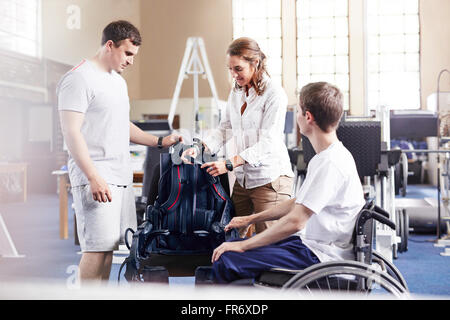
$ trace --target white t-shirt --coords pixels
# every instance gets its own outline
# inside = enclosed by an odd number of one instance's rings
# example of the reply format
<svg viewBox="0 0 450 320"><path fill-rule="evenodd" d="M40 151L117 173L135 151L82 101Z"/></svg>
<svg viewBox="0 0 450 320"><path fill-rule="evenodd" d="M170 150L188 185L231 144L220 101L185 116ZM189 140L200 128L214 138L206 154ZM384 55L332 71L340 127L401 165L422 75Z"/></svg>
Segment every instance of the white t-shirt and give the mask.
<svg viewBox="0 0 450 320"><path fill-rule="evenodd" d="M363 191L354 160L351 154L340 141L337 141L311 159L309 163L306 177L297 194L296 203L300 203L314 212L306 224L305 228L297 233L305 245L314 252L321 262L333 260L354 260L352 237L357 215L365 203Z"/></svg>
<svg viewBox="0 0 450 320"><path fill-rule="evenodd" d="M109 184L122 185L128 185L132 183L133 175L131 168L130 152L129 148L130 140L130 124L129 115L130 107L127 86L125 80L115 71L107 72L100 69L92 62L86 59L63 76L57 87L58 103L58 109L80 112L85 115L81 130L86 141L90 156L100 176ZM88 180L69 152L68 168L71 185L75 186L88 184Z"/></svg>
<svg viewBox="0 0 450 320"><path fill-rule="evenodd" d="M247 162L242 166L235 168L234 172L238 183L243 187L250 189L264 185L273 181L283 175L293 177L292 167L284 140L284 129L288 98L284 89L265 75L265 89L263 94L258 96L254 88L250 88L247 96L244 89L232 89L228 98L225 115L218 128L208 132L202 139L212 152L218 152L231 138L237 153ZM241 107L245 102L247 105L245 111L241 116ZM227 154L228 158L236 154Z"/></svg>

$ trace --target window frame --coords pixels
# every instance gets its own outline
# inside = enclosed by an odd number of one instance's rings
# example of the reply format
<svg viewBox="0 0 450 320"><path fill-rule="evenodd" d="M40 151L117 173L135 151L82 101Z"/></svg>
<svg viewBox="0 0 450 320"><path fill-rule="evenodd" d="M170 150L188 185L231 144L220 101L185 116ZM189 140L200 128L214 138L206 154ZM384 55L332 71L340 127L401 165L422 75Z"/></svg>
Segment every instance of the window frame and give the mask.
<svg viewBox="0 0 450 320"><path fill-rule="evenodd" d="M42 59L42 4L41 0L27 0L27 2L19 2L16 0L3 0L10 3L8 4L14 7L12 16L6 13L0 13L0 19L8 19L17 24L22 22L24 30L28 28L34 31L32 37L28 37L21 34L17 30L13 31L0 28L0 34L10 39L12 46L0 46L0 50L11 53L17 53L32 58ZM31 3L28 1L34 1L35 7L34 5L35 12L30 14L35 14L35 25L32 27L28 20L20 18L20 12L17 11L19 8L23 10L29 10L29 7L24 7L22 3ZM28 50L20 49L18 48L21 42L26 41L33 44L33 51L31 54Z"/></svg>
<svg viewBox="0 0 450 320"><path fill-rule="evenodd" d="M346 0L346 6L345 15L336 15L336 10L333 9L333 15L329 14L326 14L322 16L316 16L309 14L307 20L312 21L310 20L328 19L328 21L332 20L331 24L335 27L338 20L345 19L346 30L345 35L338 35L336 31L332 36L317 36L313 37L309 33L309 38L311 42L324 40L325 39L330 42L334 41L333 46L334 54L312 54L311 49L309 52L309 57L310 61L320 59L320 57L334 59L332 65L331 72L315 72L310 66L309 77L310 81L326 81L335 84L340 88L344 95L344 110L350 110L350 45L349 12L349 0ZM296 10L296 20L297 24L296 31L296 59L297 75L296 79L297 91L301 89L301 83L299 79L301 75L306 75L304 73L299 72L300 60L302 56L300 53L299 44L301 40L299 33L300 30L299 23L302 16L297 14L299 11L298 5L303 0L295 0ZM345 53L336 53L337 43L337 39L344 40L346 47ZM338 72L338 59L341 59L344 58L346 65L346 72ZM342 90L342 86L337 83L337 79L343 76L347 79L343 81L347 83ZM315 2L313 0L309 0L311 4ZM309 47L312 48L311 43L310 42ZM323 80L319 79L324 76Z"/></svg>
<svg viewBox="0 0 450 320"><path fill-rule="evenodd" d="M367 110L376 110L379 106L384 105L388 106L391 110L420 110L422 106L421 103L421 71L420 58L421 54L420 41L421 33L420 16L420 4L419 0L415 0L414 6L418 11L408 12L406 5L406 1L402 1L402 12L381 12L380 6L381 2L377 0L372 0L372 7L376 7L377 12L369 12L368 8L366 13L367 29L367 59L366 63L367 67L367 99L366 106ZM417 88L416 94L417 94L413 107L406 105L398 106L390 101L384 101L380 98L387 89L383 90L381 83L383 78L389 77L397 74L400 78L404 77L409 79L408 74L413 74L417 77L414 81ZM385 32L385 30L377 30L375 34L370 28L371 19L377 19L376 23L380 26L380 20L387 17L402 18L402 32ZM382 56L400 57L403 66L403 70L394 70L401 68L397 65L389 70L381 70L387 66L382 66ZM403 51L396 49L387 52L381 45L384 41L385 43L389 37L397 37L397 43L400 39L403 43ZM408 36L413 36L418 40L414 46L417 51L408 51L406 42ZM405 25L407 17L412 17L416 20L413 27L417 27L417 33L406 29ZM407 60L412 57L415 59L413 71L407 69L409 68ZM376 77L377 82L376 86L377 90L370 90L371 82ZM376 37L376 42L377 50L370 51L372 43L374 37ZM372 94L377 94L375 105L371 103ZM374 60L378 66L374 68ZM408 90L410 96L412 91ZM399 78L397 82L401 82Z"/></svg>
<svg viewBox="0 0 450 320"><path fill-rule="evenodd" d="M269 1L275 1L279 2L279 14L269 16L261 17L256 18L254 17L247 18L243 15L236 17L235 14L237 10L235 5L240 2L241 6L247 0L232 0L232 41L240 37L245 36L251 37L253 39L260 45L262 51L267 57L267 66L268 72L272 79L273 79L279 83L283 86L284 85L283 72L283 35L282 18L283 20L282 0L264 0L265 7ZM251 35L245 35L236 30L236 25L235 21L240 20L242 21L241 25L243 26L246 20L252 21L253 20L259 20L257 19L266 20L267 27L271 22L270 20L275 20L279 19L280 33L279 38L271 35L268 33L263 37L255 37ZM279 46L280 50L280 55L275 57L278 61L279 58L279 64L277 68L281 72L277 73L271 71L275 68L271 68L271 58L273 58L269 49L264 45L272 40L279 40L280 44ZM262 2L261 0L258 1Z"/></svg>
<svg viewBox="0 0 450 320"><path fill-rule="evenodd" d="M364 15L367 10L367 1L373 0L354 1L356 0L348 0L347 10L348 36L348 76L349 80L348 91L348 112L352 115L370 115L371 113L369 106L368 96L369 86L368 80L369 74L369 65L367 42L367 19ZM298 85L298 58L299 52L297 48L297 1L287 0L281 0L282 41L282 85L286 89L288 96L290 105L297 104L299 90ZM421 44L420 0L417 7L418 25L418 57L419 59L418 70L419 81L418 86L419 95L417 103L419 109L423 109L422 94L422 70L420 61L421 57ZM234 23L233 25L233 37L234 35ZM404 108L403 110L412 110Z"/></svg>

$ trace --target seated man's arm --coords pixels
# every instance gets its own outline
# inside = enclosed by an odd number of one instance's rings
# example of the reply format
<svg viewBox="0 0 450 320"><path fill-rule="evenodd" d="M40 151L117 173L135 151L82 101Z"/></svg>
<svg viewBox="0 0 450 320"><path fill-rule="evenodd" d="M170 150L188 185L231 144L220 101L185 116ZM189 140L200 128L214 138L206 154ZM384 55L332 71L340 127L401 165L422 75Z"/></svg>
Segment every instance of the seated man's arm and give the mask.
<svg viewBox="0 0 450 320"><path fill-rule="evenodd" d="M268 221L277 220L281 218L290 212L294 210L295 206L295 198L284 201L276 206L270 208L256 214L245 216L234 217L230 222L225 228L225 231L229 231L233 228L239 228L246 227L251 224Z"/></svg>
<svg viewBox="0 0 450 320"><path fill-rule="evenodd" d="M108 186L101 176L98 173L89 154L88 148L85 139L80 130L84 120L84 113L73 111L62 110L64 111L60 111L60 117L61 127L65 142L71 155L74 159L76 163L86 176L90 183L93 199L100 202L112 201L111 193Z"/></svg>
<svg viewBox="0 0 450 320"><path fill-rule="evenodd" d="M284 239L299 231L304 228L308 220L313 213L312 211L303 205L295 203L292 209L272 226L260 233L248 239L241 241L229 242L225 242L215 249L212 256L212 262L216 262L225 251L232 251L243 252L248 250L275 243Z"/></svg>

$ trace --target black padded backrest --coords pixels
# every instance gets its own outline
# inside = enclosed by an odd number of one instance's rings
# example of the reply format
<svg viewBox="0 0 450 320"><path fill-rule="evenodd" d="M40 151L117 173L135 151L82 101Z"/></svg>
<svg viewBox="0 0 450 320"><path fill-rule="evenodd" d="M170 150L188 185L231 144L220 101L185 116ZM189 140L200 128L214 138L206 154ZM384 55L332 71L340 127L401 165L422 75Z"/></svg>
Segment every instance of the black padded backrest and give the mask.
<svg viewBox="0 0 450 320"><path fill-rule="evenodd" d="M377 168L381 158L381 125L380 121L342 121L337 131L338 138L349 151L352 155L355 161L357 169L360 179L366 176L374 176L377 172ZM305 163L309 163L313 156L316 154L308 138L302 135L302 143Z"/></svg>
<svg viewBox="0 0 450 320"><path fill-rule="evenodd" d="M148 197L152 194L153 183L154 179L155 168L160 164L160 155L164 153L168 153L168 148L164 148L160 149L153 147L147 147L145 160L144 165L143 185L142 188L142 195Z"/></svg>

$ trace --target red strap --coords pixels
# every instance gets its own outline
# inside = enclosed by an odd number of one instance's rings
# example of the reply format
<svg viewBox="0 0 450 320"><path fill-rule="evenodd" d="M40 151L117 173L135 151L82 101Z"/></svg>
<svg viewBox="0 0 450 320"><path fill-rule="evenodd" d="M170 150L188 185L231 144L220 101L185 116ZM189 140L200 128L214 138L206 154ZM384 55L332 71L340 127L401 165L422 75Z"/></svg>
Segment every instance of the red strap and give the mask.
<svg viewBox="0 0 450 320"><path fill-rule="evenodd" d="M213 184L213 186L217 194L225 201L227 200L218 192L218 191L215 184Z"/></svg>
<svg viewBox="0 0 450 320"><path fill-rule="evenodd" d="M175 205L178 200L180 193L181 189L181 185L180 170L179 166L177 167L178 175L178 184L179 184L177 197L176 198L174 202L168 209L169 210Z"/></svg>

